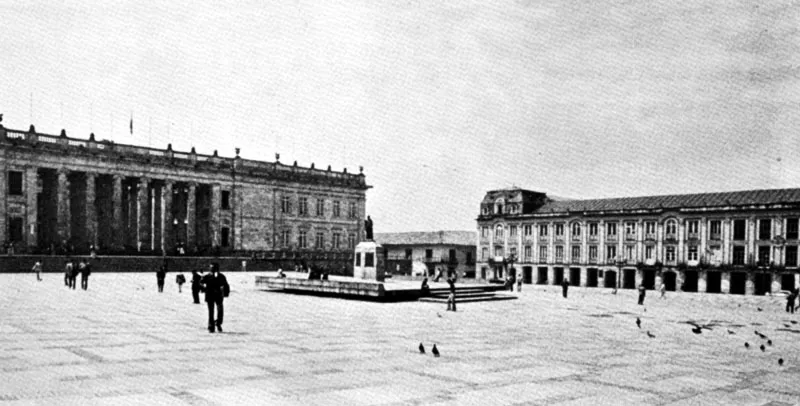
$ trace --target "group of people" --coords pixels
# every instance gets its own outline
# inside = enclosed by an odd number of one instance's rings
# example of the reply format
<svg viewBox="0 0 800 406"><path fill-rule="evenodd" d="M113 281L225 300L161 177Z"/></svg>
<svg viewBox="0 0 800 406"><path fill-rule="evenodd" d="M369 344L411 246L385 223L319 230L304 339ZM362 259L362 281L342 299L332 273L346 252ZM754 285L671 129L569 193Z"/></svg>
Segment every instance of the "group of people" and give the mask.
<svg viewBox="0 0 800 406"><path fill-rule="evenodd" d="M230 287L225 276L219 270L219 264L215 262L209 265L208 272L204 274L197 270L192 270L191 288L194 304L200 304L200 292L205 293L205 299L208 309L208 329L210 333L218 332L222 332L222 326L224 314L223 300L230 295ZM162 293L166 278L167 268L165 263L156 272L158 291ZM186 281L184 274L180 273L176 275L176 284L178 285L179 293L182 293L182 286Z"/></svg>
<svg viewBox="0 0 800 406"><path fill-rule="evenodd" d="M88 282L91 272L92 262L83 259L78 261L69 260L65 261L64 272L64 278L65 286L72 289L76 289L76 281L79 273L81 276L81 290L88 290ZM33 268L33 269L37 274L37 279L41 281L40 273L42 269L41 263L37 261Z"/></svg>

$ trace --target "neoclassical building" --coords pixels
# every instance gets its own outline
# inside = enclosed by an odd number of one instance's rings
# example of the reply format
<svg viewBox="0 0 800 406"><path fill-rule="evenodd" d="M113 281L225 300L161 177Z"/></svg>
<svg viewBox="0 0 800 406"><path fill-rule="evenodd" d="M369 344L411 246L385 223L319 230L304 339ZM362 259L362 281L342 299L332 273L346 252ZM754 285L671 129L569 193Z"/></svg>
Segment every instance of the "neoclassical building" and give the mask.
<svg viewBox="0 0 800 406"><path fill-rule="evenodd" d="M695 292L746 294L761 294L790 289L798 285L798 219L800 215L800 189L760 190L717 193L582 200L550 199L544 193L514 188L487 192L481 204L478 226L476 273L483 279L504 279L511 268L523 275L525 283L560 284L565 277L574 286L635 288L640 284L651 290L664 282L667 289Z"/></svg>
<svg viewBox="0 0 800 406"><path fill-rule="evenodd" d="M90 246L98 247L101 253L175 253L181 246L186 253L278 251L333 251L350 252L359 239L363 225L366 185L363 173L354 174L310 167L242 159L237 148L235 157L230 158L196 153L174 151L170 144L165 150L96 140L93 134L87 139L70 138L63 130L60 136L37 133L32 125L29 131L9 130L0 126L0 226L0 240L18 252L87 252Z"/></svg>

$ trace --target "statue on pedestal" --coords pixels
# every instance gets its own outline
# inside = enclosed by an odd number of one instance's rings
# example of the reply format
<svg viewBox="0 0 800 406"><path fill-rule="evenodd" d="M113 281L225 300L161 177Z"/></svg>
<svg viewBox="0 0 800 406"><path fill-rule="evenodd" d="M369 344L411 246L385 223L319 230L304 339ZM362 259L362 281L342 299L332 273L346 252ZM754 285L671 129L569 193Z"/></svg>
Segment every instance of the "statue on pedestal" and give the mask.
<svg viewBox="0 0 800 406"><path fill-rule="evenodd" d="M367 216L367 220L365 220L365 226L366 240L368 241L372 241L373 239L373 222L370 217L371 216Z"/></svg>

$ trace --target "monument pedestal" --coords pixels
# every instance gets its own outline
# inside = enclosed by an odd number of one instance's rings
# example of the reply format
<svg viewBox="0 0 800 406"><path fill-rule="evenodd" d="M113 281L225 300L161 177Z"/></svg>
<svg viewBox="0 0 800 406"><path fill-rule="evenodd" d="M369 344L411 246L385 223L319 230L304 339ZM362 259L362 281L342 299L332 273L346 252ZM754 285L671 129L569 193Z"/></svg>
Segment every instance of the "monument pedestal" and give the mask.
<svg viewBox="0 0 800 406"><path fill-rule="evenodd" d="M373 241L360 242L355 248L354 277L356 279L372 280L382 282L385 280L384 250L382 246Z"/></svg>

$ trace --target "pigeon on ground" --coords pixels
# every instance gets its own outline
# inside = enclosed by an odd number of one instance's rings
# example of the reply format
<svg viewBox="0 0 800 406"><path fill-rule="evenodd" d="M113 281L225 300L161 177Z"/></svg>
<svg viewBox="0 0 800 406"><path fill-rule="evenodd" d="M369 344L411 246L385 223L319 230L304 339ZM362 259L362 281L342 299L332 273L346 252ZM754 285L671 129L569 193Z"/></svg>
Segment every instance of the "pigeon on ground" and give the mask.
<svg viewBox="0 0 800 406"><path fill-rule="evenodd" d="M756 335L760 336L761 334L756 330L754 331L755 335Z"/></svg>
<svg viewBox="0 0 800 406"><path fill-rule="evenodd" d="M729 329L727 330L728 334L732 334L731 335L735 334L735 332Z"/></svg>
<svg viewBox="0 0 800 406"><path fill-rule="evenodd" d="M789 322L793 323L791 324L797 324L797 321L793 320Z"/></svg>
<svg viewBox="0 0 800 406"><path fill-rule="evenodd" d="M421 354L425 354L426 353L425 348L423 344L424 343L420 343L418 349L419 347L419 351Z"/></svg>
<svg viewBox="0 0 800 406"><path fill-rule="evenodd" d="M437 316L441 318L443 316L441 314L437 312Z"/></svg>
<svg viewBox="0 0 800 406"><path fill-rule="evenodd" d="M762 311L762 308L758 307L757 308L757 309L759 312Z"/></svg>
<svg viewBox="0 0 800 406"><path fill-rule="evenodd" d="M760 338L765 339L767 338L767 336L763 334L759 334Z"/></svg>
<svg viewBox="0 0 800 406"><path fill-rule="evenodd" d="M780 367L781 366L782 366L784 362L783 358L779 358L778 362Z"/></svg>
<svg viewBox="0 0 800 406"><path fill-rule="evenodd" d="M699 326L694 328L693 327L692 332L696 334L701 334L702 332L702 330Z"/></svg>
<svg viewBox="0 0 800 406"><path fill-rule="evenodd" d="M760 348L762 352L765 351L765 346L762 344L760 347Z"/></svg>
<svg viewBox="0 0 800 406"><path fill-rule="evenodd" d="M657 337L653 334L649 332L651 331L647 331L647 333L648 337L653 338Z"/></svg>
<svg viewBox="0 0 800 406"><path fill-rule="evenodd" d="M641 328L641 321L639 317L637 317L636 322L638 328Z"/></svg>
<svg viewBox="0 0 800 406"><path fill-rule="evenodd" d="M750 346L748 342L745 342L745 347L747 348L751 347Z"/></svg>
<svg viewBox="0 0 800 406"><path fill-rule="evenodd" d="M770 340L768 340L767 343L769 346L772 346L772 341Z"/></svg>
<svg viewBox="0 0 800 406"><path fill-rule="evenodd" d="M440 354L436 346L436 344L434 344L432 349L431 351L435 358L440 356Z"/></svg>
<svg viewBox="0 0 800 406"><path fill-rule="evenodd" d="M790 328L790 325L786 324L783 324L785 328Z"/></svg>

